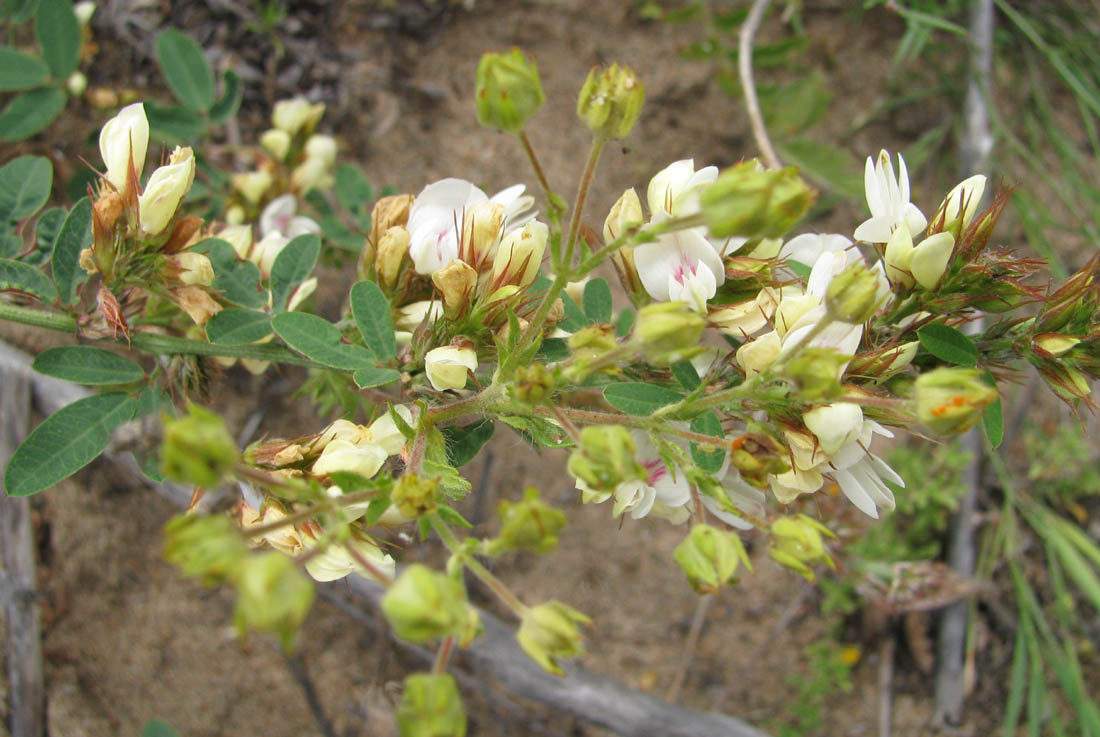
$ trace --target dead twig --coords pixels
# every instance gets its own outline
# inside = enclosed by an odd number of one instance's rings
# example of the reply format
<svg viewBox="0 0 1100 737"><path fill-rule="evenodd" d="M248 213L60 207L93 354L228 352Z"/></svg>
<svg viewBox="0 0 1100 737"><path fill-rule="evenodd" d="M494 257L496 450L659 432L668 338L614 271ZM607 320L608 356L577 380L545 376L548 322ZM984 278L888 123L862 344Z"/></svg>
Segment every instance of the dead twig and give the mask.
<svg viewBox="0 0 1100 737"><path fill-rule="evenodd" d="M893 701L892 694L896 644L896 635L891 629L884 637L880 647L879 692L878 737L891 737L892 729L892 711Z"/></svg>
<svg viewBox="0 0 1100 737"><path fill-rule="evenodd" d="M670 703L677 703L690 666L695 654L708 611L713 601L714 595L709 594L699 597L690 629L684 645L680 666L666 695L666 700Z"/></svg>
<svg viewBox="0 0 1100 737"><path fill-rule="evenodd" d="M338 737L330 721L324 711L316 690L300 655L292 655L282 650L283 657L289 670L301 689L314 719L324 737Z"/></svg>
<svg viewBox="0 0 1100 737"><path fill-rule="evenodd" d="M746 108L755 141L768 168L775 169L781 168L782 164L769 138L760 107L753 76L752 60L754 39L766 12L770 4L770 0L754 0L747 18L740 28L738 62L740 79L745 100Z"/></svg>

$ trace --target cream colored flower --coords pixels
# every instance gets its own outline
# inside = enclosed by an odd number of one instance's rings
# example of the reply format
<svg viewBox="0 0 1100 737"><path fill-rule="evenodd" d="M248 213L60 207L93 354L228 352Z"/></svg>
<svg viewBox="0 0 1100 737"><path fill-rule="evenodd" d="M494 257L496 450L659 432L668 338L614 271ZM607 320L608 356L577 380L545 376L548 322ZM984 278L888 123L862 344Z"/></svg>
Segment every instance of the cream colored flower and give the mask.
<svg viewBox="0 0 1100 737"><path fill-rule="evenodd" d="M106 178L121 194L126 194L131 160L135 171L139 177L144 167L149 137L149 126L142 103L135 103L124 108L102 128L99 139L100 152L106 167Z"/></svg>
<svg viewBox="0 0 1100 737"><path fill-rule="evenodd" d="M438 391L464 388L467 382L468 372L476 370L478 366L476 351L471 347L442 346L428 351L425 357L425 371L432 386Z"/></svg>
<svg viewBox="0 0 1100 737"><path fill-rule="evenodd" d="M191 147L177 148L173 152L167 164L156 169L150 178L143 193L138 198L139 214L142 231L148 235L156 235L165 230L174 216L183 198L190 189L195 173L195 161Z"/></svg>

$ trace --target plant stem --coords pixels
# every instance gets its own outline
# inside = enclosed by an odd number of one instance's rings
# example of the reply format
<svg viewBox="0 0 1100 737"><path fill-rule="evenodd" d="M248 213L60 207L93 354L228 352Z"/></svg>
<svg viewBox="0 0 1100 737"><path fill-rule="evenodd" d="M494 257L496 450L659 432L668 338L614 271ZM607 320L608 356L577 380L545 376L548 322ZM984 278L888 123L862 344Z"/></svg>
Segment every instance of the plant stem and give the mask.
<svg viewBox="0 0 1100 737"><path fill-rule="evenodd" d="M454 645L454 636L449 634L441 643L436 653L432 668L432 674L437 675L445 673L448 661Z"/></svg>
<svg viewBox="0 0 1100 737"><path fill-rule="evenodd" d="M772 169L781 169L781 162L768 136L757 96L753 77L752 62L754 39L771 0L755 0L752 5L749 14L740 30L738 57L739 75L754 138L767 166Z"/></svg>
<svg viewBox="0 0 1100 737"><path fill-rule="evenodd" d="M605 137L595 135L590 153L578 185L578 189L570 222L570 229L562 265L563 271L567 272L571 271L574 250L581 223L584 206L600 155L606 142Z"/></svg>
<svg viewBox="0 0 1100 737"><path fill-rule="evenodd" d="M504 385L494 381L482 391L470 397L449 404L435 406L428 409L424 421L432 426L445 421L454 419L468 415L485 413L494 404L504 396Z"/></svg>
<svg viewBox="0 0 1100 737"><path fill-rule="evenodd" d="M458 557L465 566L500 598L502 602L512 610L521 620L529 608L509 590L506 585L470 554L464 550L461 543L447 525L437 514L433 513L428 519L433 529L451 552Z"/></svg>
<svg viewBox="0 0 1100 737"><path fill-rule="evenodd" d="M548 180L539 160L528 138L525 130L521 130L518 135L533 168L545 195L548 207L557 210L560 199L553 191L550 186ZM560 211L558 214L560 218Z"/></svg>
<svg viewBox="0 0 1100 737"><path fill-rule="evenodd" d="M302 357L281 346L266 344L251 344L234 346L213 344L209 342L143 332L134 332L128 341L122 339L94 338L95 342L111 342L123 344L154 354L175 355L197 355L254 359L313 368L332 368ZM80 328L76 320L68 316L0 301L0 319L80 336Z"/></svg>

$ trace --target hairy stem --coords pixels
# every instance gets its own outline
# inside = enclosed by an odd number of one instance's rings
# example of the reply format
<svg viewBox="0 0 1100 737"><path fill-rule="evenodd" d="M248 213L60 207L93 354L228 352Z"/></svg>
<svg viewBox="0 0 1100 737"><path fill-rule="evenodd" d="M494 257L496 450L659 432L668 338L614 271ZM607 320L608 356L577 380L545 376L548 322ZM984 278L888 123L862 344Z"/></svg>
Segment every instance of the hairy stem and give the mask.
<svg viewBox="0 0 1100 737"><path fill-rule="evenodd" d="M579 182L576 198L571 216L569 234L563 259L562 268L563 272L569 272L572 267L573 255L580 228L583 212L589 189L602 151L607 140L601 136L596 136L593 141L592 147L587 161Z"/></svg>
<svg viewBox="0 0 1100 737"><path fill-rule="evenodd" d="M430 524L447 548L460 559L467 569L493 591L501 600L507 606L521 619L529 608L514 595L506 585L470 554L464 550L462 544L450 529L437 514L432 514L429 518Z"/></svg>

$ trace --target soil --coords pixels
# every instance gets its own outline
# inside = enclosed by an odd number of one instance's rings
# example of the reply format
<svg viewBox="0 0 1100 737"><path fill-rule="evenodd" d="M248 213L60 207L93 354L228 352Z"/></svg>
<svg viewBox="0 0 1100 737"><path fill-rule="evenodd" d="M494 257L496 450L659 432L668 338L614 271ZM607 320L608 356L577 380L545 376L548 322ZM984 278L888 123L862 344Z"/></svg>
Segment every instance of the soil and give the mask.
<svg viewBox="0 0 1100 737"><path fill-rule="evenodd" d="M151 30L173 24L193 34L217 64L236 64L248 86L239 124L245 139L260 129L274 101L301 92L328 104L324 127L340 139L345 157L362 165L374 183L412 192L441 177L462 176L495 191L516 182L537 186L515 139L477 127L473 101L474 70L482 51L518 45L538 59L548 101L529 134L554 187L569 194L591 140L575 117L573 100L590 66L615 60L632 65L647 86L644 118L625 144L608 149L589 201L593 226L628 185L643 188L651 175L678 158L727 165L755 153L741 104L713 83L711 65L684 61L677 52L699 39L700 26L643 20L632 3L584 0L470 1L467 7L438 2L301 2L270 31L249 30L249 16L268 3L164 3L115 1L100 10L93 25L101 49L90 74L92 87L131 88L165 97L150 55ZM303 628L292 661L267 637L238 640L231 629L232 593L187 581L161 558L161 528L177 510L101 461L34 500L39 526L51 737L137 735L149 718L165 719L185 737L261 735L293 737L321 733L295 672L305 672L336 735L381 737L396 734L391 708L398 683L418 663L326 600L318 601ZM532 483L570 515L557 552L544 558L519 557L498 563L497 572L531 601L558 598L596 616L584 665L654 694L667 694L682 666L685 642L699 601L670 557L684 530L656 521L616 523L606 506L579 507L560 453L532 454L518 437L502 429L490 446L494 462L470 464L479 498L460 510L476 520L491 519L497 498L516 498ZM698 709L720 709L776 732L789 721L798 682L810 673L802 650L825 634L815 589L774 565L759 545L752 555L756 572L715 597L688 665L679 702ZM812 42L803 63L826 66L830 85L845 108L865 110L879 94L902 23L884 10L866 13L855 22L847 10L809 7L803 15ZM292 370L255 379L235 368L213 399L237 430L260 408L264 408L257 435L299 435L321 425L308 406L287 396L304 375ZM879 645L889 628L851 620L842 636L860 649L851 691L830 694L817 735L874 734L879 700ZM596 735L604 733L531 703L523 720L477 691L466 691L472 735L525 735L537 719L553 734ZM931 734L931 682L902 646L894 686L894 735ZM70 130L61 125L27 145L52 152L73 172L78 151L93 161L82 120ZM884 146L897 150L920 131L886 122L865 127L843 144L861 157ZM964 731L986 734L999 722L1000 707L973 699ZM331 269L319 304L335 308L354 276ZM860 210L839 204L814 226L852 228ZM916 200L930 203L940 183L917 179ZM827 134L846 128L845 113L826 123ZM981 698L1001 698L987 683ZM6 335L27 345L30 335Z"/></svg>

